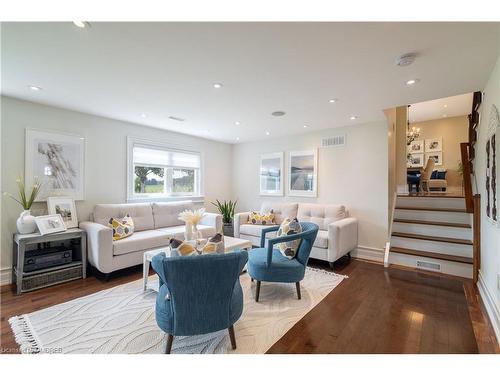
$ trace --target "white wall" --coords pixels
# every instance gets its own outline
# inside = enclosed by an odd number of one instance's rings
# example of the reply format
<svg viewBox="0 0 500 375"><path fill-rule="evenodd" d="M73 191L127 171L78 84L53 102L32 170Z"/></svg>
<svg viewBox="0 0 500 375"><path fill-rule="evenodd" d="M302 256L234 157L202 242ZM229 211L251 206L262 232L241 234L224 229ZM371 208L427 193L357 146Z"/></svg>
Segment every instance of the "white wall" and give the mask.
<svg viewBox="0 0 500 375"><path fill-rule="evenodd" d="M476 157L474 161L475 167L478 191L481 195L481 259L479 288L485 304L488 309L491 320L496 329L497 336L500 341L500 280L497 279L500 277L500 227L496 226L490 222L485 213L486 201L485 181L486 159L485 145L488 135L488 131L491 108L494 103L500 110L500 56L484 90L484 95L480 110L481 119L478 131L478 141L476 147ZM500 168L500 157L498 153L498 139L500 139L500 131L497 130L497 170L496 175L499 176ZM500 204L500 195L497 200ZM497 187L497 194L500 194Z"/></svg>
<svg viewBox="0 0 500 375"><path fill-rule="evenodd" d="M25 127L79 134L86 138L85 179L85 200L77 202L78 221L87 220L94 205L98 203L119 203L126 201L126 136L132 136L180 145L188 145L202 152L204 156L205 176L205 204L208 210L214 211L210 202L216 199L231 199L231 145L176 133L66 110L1 96L1 183L1 190L16 193L16 176L24 176L24 159ZM4 272L11 264L12 233L15 232L15 222L21 211L21 207L9 198L2 196L1 261L1 268ZM46 212L46 203L36 203L32 211L37 215Z"/></svg>
<svg viewBox="0 0 500 375"><path fill-rule="evenodd" d="M362 246L382 249L387 239L388 207L388 168L387 123L381 122L339 128L283 138L271 139L265 141L235 145L233 149L233 196L238 199L238 212L259 209L263 200L279 200L326 203L338 203L346 205L352 216L359 218L359 244ZM261 153L308 150L318 147L318 198L289 197L285 192L285 197L259 197L259 167ZM346 145L342 147L328 148L319 148L321 137L346 134ZM285 152L285 183L287 180L288 154Z"/></svg>

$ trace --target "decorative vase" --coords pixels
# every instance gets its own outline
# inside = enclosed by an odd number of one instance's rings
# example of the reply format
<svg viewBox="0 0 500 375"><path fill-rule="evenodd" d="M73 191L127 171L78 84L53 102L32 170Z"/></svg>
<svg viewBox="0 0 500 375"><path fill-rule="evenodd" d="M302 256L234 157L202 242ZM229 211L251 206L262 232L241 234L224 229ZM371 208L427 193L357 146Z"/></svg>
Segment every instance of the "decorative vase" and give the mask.
<svg viewBox="0 0 500 375"><path fill-rule="evenodd" d="M193 224L192 227L192 233L193 239L198 240L202 238L203 238L203 234L198 230L197 225L198 224Z"/></svg>
<svg viewBox="0 0 500 375"><path fill-rule="evenodd" d="M185 225L185 234L184 232L185 240L188 241L194 240L193 239L193 227L191 223L186 222Z"/></svg>
<svg viewBox="0 0 500 375"><path fill-rule="evenodd" d="M228 223L223 223L223 233L225 236L234 237L234 232L233 223L232 221Z"/></svg>
<svg viewBox="0 0 500 375"><path fill-rule="evenodd" d="M31 215L30 210L24 210L20 215L16 222L17 230L19 234L28 234L36 232L37 226L35 222L35 217Z"/></svg>

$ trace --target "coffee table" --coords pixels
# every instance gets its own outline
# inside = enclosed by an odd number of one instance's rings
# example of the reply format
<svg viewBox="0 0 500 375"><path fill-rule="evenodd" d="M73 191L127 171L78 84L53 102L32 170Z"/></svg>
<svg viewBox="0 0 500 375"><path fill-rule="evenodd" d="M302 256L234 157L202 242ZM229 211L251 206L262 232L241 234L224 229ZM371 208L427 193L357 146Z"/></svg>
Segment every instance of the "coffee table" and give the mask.
<svg viewBox="0 0 500 375"><path fill-rule="evenodd" d="M170 246L158 248L143 252L143 290L152 289L157 291L157 285L148 285L148 280L150 264L153 257L159 253L164 252L167 256L171 256L171 250ZM229 252L238 249L250 250L252 247L252 243L248 240L226 236L224 238L225 252ZM246 271L246 264L243 270Z"/></svg>

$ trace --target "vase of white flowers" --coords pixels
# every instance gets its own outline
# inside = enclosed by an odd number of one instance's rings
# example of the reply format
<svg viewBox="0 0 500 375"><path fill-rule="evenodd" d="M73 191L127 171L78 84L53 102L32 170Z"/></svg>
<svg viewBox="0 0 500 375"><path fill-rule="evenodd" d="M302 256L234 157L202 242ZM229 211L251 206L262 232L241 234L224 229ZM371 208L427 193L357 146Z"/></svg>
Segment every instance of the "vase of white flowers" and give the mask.
<svg viewBox="0 0 500 375"><path fill-rule="evenodd" d="M185 210L180 213L178 219L185 222L185 241L195 240L201 238L202 236L201 232L199 232L197 226L200 222L205 214L205 208L201 208L193 211L191 210Z"/></svg>
<svg viewBox="0 0 500 375"><path fill-rule="evenodd" d="M21 213L19 217L16 222L17 231L21 234L27 234L35 232L37 228L34 216L32 216L30 211L31 207L39 192L41 188L41 184L36 176L30 193L26 195L26 191L24 181L20 178L17 179L16 182L18 186L19 196L19 200L13 195L7 192L4 193L5 195L10 197L22 206L24 210Z"/></svg>

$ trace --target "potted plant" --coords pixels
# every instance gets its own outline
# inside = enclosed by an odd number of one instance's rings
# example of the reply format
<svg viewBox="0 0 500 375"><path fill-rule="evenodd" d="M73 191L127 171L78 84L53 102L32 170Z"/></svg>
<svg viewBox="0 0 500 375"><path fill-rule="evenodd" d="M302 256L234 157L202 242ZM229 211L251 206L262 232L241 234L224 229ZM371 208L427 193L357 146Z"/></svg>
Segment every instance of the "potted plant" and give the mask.
<svg viewBox="0 0 500 375"><path fill-rule="evenodd" d="M219 212L223 218L223 235L228 236L234 237L233 218L237 201L230 201L232 200L220 202L218 199L216 202L210 202L215 206L216 206Z"/></svg>
<svg viewBox="0 0 500 375"><path fill-rule="evenodd" d="M17 229L18 233L23 234L27 234L35 232L37 228L35 221L35 219L31 214L30 210L32 205L39 193L42 185L37 177L35 177L33 185L30 192L26 194L25 184L23 180L19 177L16 181L18 188L19 195L19 199L10 193L6 192L3 194L10 197L22 206L24 210L20 215L16 222Z"/></svg>

